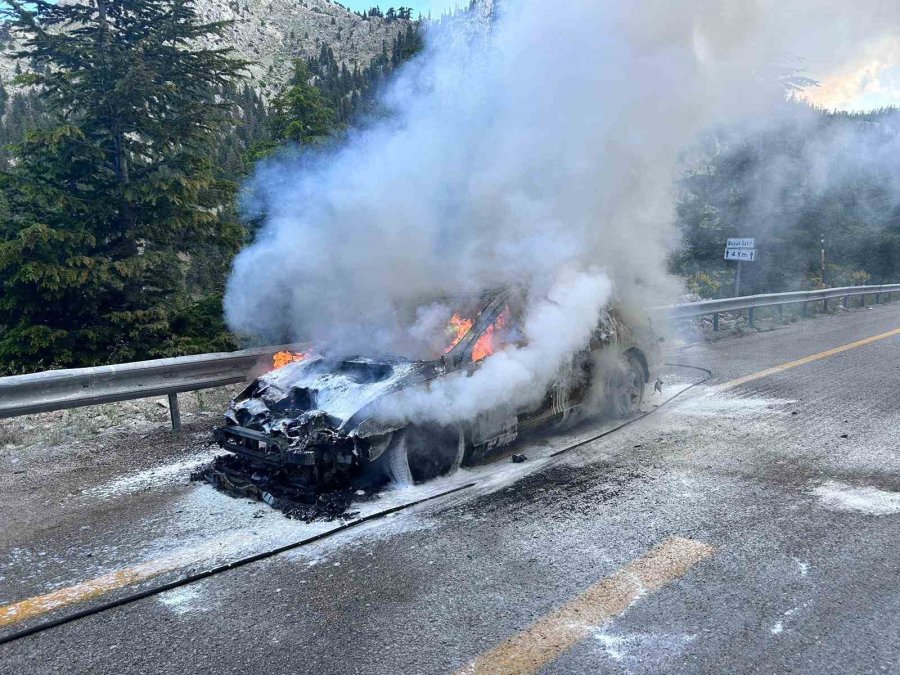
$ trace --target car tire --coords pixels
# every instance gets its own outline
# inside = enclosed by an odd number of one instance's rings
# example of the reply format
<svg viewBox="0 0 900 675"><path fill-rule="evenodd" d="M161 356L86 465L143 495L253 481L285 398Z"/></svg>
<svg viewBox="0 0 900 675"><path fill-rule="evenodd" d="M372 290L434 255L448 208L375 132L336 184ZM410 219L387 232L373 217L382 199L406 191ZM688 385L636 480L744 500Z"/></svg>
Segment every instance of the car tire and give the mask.
<svg viewBox="0 0 900 675"><path fill-rule="evenodd" d="M639 412L644 397L646 377L643 367L636 357L631 354L626 354L622 362L613 371L608 382L608 410L611 415L618 418L627 418L633 416Z"/></svg>
<svg viewBox="0 0 900 675"><path fill-rule="evenodd" d="M385 454L384 465L389 478L395 484L401 486L409 486L422 483L440 476L455 473L461 466L465 451L465 439L461 429L457 427L437 428L412 426L395 433Z"/></svg>

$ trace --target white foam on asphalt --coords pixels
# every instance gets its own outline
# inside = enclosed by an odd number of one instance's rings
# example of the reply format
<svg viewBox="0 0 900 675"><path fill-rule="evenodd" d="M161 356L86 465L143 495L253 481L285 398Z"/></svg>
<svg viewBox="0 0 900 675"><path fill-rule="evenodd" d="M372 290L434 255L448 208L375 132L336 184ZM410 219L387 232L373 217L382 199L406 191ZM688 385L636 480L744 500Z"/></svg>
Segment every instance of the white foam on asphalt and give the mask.
<svg viewBox="0 0 900 675"><path fill-rule="evenodd" d="M99 499L110 499L148 490L168 487L173 483L180 482L187 483L191 472L212 461L221 452L218 448L193 454L183 459L127 475L99 486L82 491L81 496Z"/></svg>
<svg viewBox="0 0 900 675"><path fill-rule="evenodd" d="M622 637L601 632L597 632L594 636L601 644L605 653L612 659L619 661L624 658L623 647L627 641Z"/></svg>
<svg viewBox="0 0 900 675"><path fill-rule="evenodd" d="M684 651L685 647L695 640L695 635L685 634L613 633L607 626L591 630L591 635L599 644L606 656L618 662L631 661L636 665L646 666L660 666ZM626 673L630 670L626 664Z"/></svg>
<svg viewBox="0 0 900 675"><path fill-rule="evenodd" d="M398 513L341 533L334 537L324 539L309 546L296 549L283 555L284 560L304 563L308 568L330 563L332 555L349 547L367 546L377 541L388 539L402 533L434 529L435 525L433 521L419 517L415 514L402 514Z"/></svg>
<svg viewBox="0 0 900 675"><path fill-rule="evenodd" d="M684 400L675 409L679 415L691 417L757 417L761 411L770 414L786 414L785 407L795 403L795 400L752 396L742 397L717 390L713 387L698 387L699 393Z"/></svg>
<svg viewBox="0 0 900 675"><path fill-rule="evenodd" d="M202 598L202 594L199 584L192 585L183 587L164 592L157 597L158 601L177 615L182 615L194 610L198 609L198 601Z"/></svg>
<svg viewBox="0 0 900 675"><path fill-rule="evenodd" d="M881 490L870 486L856 487L836 481L828 481L813 489L812 493L819 498L823 506L831 510L863 513L869 515L888 515L900 513L900 493Z"/></svg>

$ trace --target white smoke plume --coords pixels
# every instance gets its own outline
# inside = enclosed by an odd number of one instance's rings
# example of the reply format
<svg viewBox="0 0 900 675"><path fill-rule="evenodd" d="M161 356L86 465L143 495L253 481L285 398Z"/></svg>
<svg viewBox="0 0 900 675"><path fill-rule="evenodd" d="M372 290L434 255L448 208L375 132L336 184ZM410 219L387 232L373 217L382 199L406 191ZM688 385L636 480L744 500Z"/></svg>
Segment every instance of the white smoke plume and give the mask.
<svg viewBox="0 0 900 675"><path fill-rule="evenodd" d="M446 425L465 420L474 420L478 414L490 410L509 411L541 403L548 386L560 377L560 367L572 355L586 347L592 331L598 327L605 304L611 296L612 290L607 276L595 270L581 273L563 273L545 297L533 299L523 325L524 346L500 350L485 360L482 366L469 376L462 372L434 380L424 389L405 390L383 402L378 412L380 416L398 424L425 421Z"/></svg>
<svg viewBox="0 0 900 675"><path fill-rule="evenodd" d="M276 158L261 165L247 190L251 208L266 217L257 241L239 255L226 293L226 315L232 329L275 341L308 340L341 354L403 353L429 299L511 285L527 287L532 302L528 322L542 321L551 296L558 302L548 339L536 330L529 346L493 356L462 390L447 391L446 404L463 418L488 400L547 385L570 353L588 342L596 312L611 300L631 309L670 301L680 289L665 273L665 257L678 244L673 228L673 187L680 153L709 124L741 119L764 120L781 93L759 77L796 44L808 51L825 51L828 40L850 41L896 27L897 9L880 2L704 0L565 1L524 0L506 3L503 19L488 35L462 38L432 29L427 50L400 73L384 98L392 114L325 154Z"/></svg>

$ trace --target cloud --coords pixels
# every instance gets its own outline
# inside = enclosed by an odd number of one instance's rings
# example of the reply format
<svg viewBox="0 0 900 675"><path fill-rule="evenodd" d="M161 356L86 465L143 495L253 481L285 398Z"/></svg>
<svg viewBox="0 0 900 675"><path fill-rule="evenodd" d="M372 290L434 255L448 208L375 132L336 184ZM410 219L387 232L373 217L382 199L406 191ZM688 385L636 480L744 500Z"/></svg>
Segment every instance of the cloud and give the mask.
<svg viewBox="0 0 900 675"><path fill-rule="evenodd" d="M806 90L801 97L813 104L827 109L860 110L900 104L900 40L893 35L870 42L861 44L857 55L846 62L830 70L821 78L820 86Z"/></svg>

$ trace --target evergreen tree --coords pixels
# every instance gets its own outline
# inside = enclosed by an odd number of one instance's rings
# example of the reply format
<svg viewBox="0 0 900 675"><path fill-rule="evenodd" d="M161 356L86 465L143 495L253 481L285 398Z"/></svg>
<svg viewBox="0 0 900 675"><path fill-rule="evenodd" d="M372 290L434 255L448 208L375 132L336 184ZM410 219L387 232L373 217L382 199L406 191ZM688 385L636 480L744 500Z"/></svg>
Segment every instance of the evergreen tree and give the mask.
<svg viewBox="0 0 900 675"><path fill-rule="evenodd" d="M221 206L230 201L234 187L217 180L211 160L217 129L224 121L229 107L214 94L240 74L244 64L224 49L201 46L219 39L226 24L201 22L191 0L89 0L78 3L9 0L5 15L26 45L16 56L34 62L36 69L19 80L40 90L56 122L51 128L31 132L16 150L17 160L0 178L0 368L12 372L130 360L224 348L230 344L214 294L190 283L215 271L221 287L223 271L242 237L238 224L220 215Z"/></svg>
<svg viewBox="0 0 900 675"><path fill-rule="evenodd" d="M273 103L272 130L273 140L277 142L290 141L303 144L320 143L327 139L335 128L336 118L334 110L328 105L322 91L311 83L312 76L308 64L299 59L295 64L294 72L287 88L275 98ZM321 58L334 60L333 52L323 44Z"/></svg>
<svg viewBox="0 0 900 675"><path fill-rule="evenodd" d="M55 122L52 115L48 113L39 93L34 88L22 91L16 91L7 100L3 109L4 115L0 120L0 170L7 169L14 159L14 148L23 142L27 133L39 129L49 129Z"/></svg>

